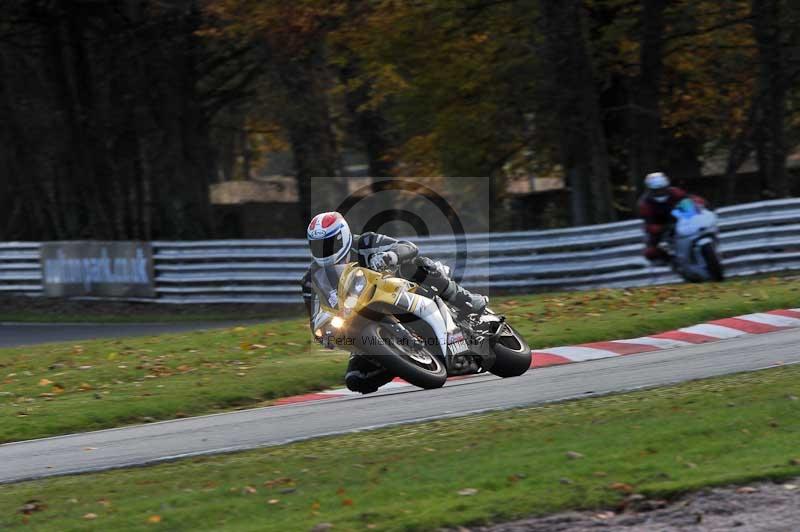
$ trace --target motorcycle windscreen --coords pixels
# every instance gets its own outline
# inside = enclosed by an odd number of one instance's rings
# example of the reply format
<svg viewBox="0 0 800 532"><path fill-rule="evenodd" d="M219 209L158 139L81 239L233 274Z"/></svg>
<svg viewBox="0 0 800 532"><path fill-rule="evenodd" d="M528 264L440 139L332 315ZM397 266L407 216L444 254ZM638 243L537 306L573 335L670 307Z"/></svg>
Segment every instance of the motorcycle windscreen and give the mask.
<svg viewBox="0 0 800 532"><path fill-rule="evenodd" d="M711 211L703 209L694 214L685 214L677 218L675 229L676 233L680 236L692 236L699 233L711 230L713 232L716 228L717 216Z"/></svg>
<svg viewBox="0 0 800 532"><path fill-rule="evenodd" d="M312 277L314 288L321 300L334 309L338 309L339 302L338 299L338 288L339 280L348 264L346 263L325 266L317 270Z"/></svg>

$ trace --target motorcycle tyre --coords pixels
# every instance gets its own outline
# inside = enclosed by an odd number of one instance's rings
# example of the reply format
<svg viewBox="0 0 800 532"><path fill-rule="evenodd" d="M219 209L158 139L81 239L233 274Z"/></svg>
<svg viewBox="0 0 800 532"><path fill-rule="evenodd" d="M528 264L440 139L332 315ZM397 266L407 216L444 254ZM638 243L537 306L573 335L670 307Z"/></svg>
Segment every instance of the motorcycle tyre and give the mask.
<svg viewBox="0 0 800 532"><path fill-rule="evenodd" d="M532 361L532 355L530 347L521 335L508 323L504 323L501 327L507 327L512 335L502 335L492 341L492 348L496 357L495 361L489 371L499 377L506 378L522 375L530 369Z"/></svg>
<svg viewBox="0 0 800 532"><path fill-rule="evenodd" d="M714 243L706 243L701 248L701 253L706 263L706 265L711 281L720 282L724 281L724 269L722 265Z"/></svg>
<svg viewBox="0 0 800 532"><path fill-rule="evenodd" d="M389 372L415 386L426 389L433 389L442 387L447 379L447 369L440 356L433 352L427 347L423 348L430 357L436 364L435 370L429 370L420 366L411 358L405 355L397 346L403 343L395 341L400 339L389 330L390 326L386 322L371 323L362 333L367 336L384 337L391 335L396 344L393 348L388 342L378 342L374 345L362 345L361 350L369 357L371 361L383 367ZM382 331L384 336L379 336Z"/></svg>

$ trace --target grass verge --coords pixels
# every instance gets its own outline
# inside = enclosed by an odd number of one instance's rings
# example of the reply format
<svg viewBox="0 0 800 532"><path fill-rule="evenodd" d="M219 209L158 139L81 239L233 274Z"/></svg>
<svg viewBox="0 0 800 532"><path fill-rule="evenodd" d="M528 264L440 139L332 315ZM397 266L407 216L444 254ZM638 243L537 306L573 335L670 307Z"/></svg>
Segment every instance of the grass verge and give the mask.
<svg viewBox="0 0 800 532"><path fill-rule="evenodd" d="M205 305L201 304L166 304L102 301L69 300L34 297L0 295L0 322L37 323L147 323L225 321L267 319L302 315L302 305L230 304Z"/></svg>
<svg viewBox="0 0 800 532"><path fill-rule="evenodd" d="M158 466L0 486L0 529L32 527L37 530L227 530L231 531L308 530L321 523L331 523L335 530L433 530L439 527L491 522L570 509L592 509L616 505L631 492L663 498L705 486L745 482L755 479L784 478L800 474L800 453L796 444L800 436L800 366L791 366L649 390L328 438L226 456L192 459ZM27 502L28 514L21 512Z"/></svg>
<svg viewBox="0 0 800 532"><path fill-rule="evenodd" d="M274 398L340 385L347 353L320 350L310 344L306 321L301 319L196 333L0 349L0 442L12 441L173 418L257 405ZM525 296L498 299L495 306L524 334L534 348L636 336L693 324L707 320L763 310L799 306L800 284L782 277L765 279L701 285L679 285L631 290L604 290L566 294Z"/></svg>

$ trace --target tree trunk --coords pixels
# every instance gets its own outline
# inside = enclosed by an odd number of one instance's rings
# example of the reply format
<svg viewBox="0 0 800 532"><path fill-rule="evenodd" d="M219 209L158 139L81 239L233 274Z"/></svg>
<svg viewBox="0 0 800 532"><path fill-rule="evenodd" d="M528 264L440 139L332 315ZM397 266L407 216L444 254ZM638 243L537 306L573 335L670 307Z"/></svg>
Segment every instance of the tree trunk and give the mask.
<svg viewBox="0 0 800 532"><path fill-rule="evenodd" d="M640 68L638 77L635 83L635 91L631 113L631 146L628 203L631 208L635 208L641 188L643 178L646 174L661 170L661 156L660 133L661 126L660 99L660 88L663 70L662 53L662 44L664 28L664 14L667 0L640 0Z"/></svg>
<svg viewBox="0 0 800 532"><path fill-rule="evenodd" d="M386 157L389 150L389 143L387 137L387 122L379 110L365 107L368 102L371 87L368 81L364 81L359 87L353 90L348 90L345 96L345 104L353 123L352 132L362 143L366 154L371 177L385 177L391 175L393 165ZM358 64L356 58L351 58L340 72L341 83L346 85L349 80L355 79L358 75Z"/></svg>
<svg viewBox="0 0 800 532"><path fill-rule="evenodd" d="M754 149L754 129L759 120L761 103L757 92L752 97L747 120L739 133L733 141L729 151L725 172L721 182L717 183L717 205L730 205L735 203L737 178L739 169L750 156Z"/></svg>
<svg viewBox="0 0 800 532"><path fill-rule="evenodd" d="M787 153L785 135L786 102L788 86L785 71L784 52L782 48L781 13L781 0L752 0L751 7L754 33L758 47L759 66L758 79L758 92L762 103L759 123L757 124L755 142L760 173L763 183L765 197L786 197L790 195L790 188L786 168Z"/></svg>
<svg viewBox="0 0 800 532"><path fill-rule="evenodd" d="M541 0L542 22L547 60L550 71L550 97L555 101L556 121L563 169L571 191L572 224L577 225L613 221L615 217L610 179L608 148L602 122L597 90L595 84L592 65L584 35L583 13L580 0Z"/></svg>
<svg viewBox="0 0 800 532"><path fill-rule="evenodd" d="M81 233L97 235L101 238L114 238L115 225L109 209L113 208L111 200L113 193L103 193L113 189L113 182L116 177L103 163L106 158L105 143L101 142L102 135L99 122L96 117L94 84L98 82L92 70L87 31L89 24L83 6L73 4L72 0L62 0L61 7L66 14L63 36L63 59L68 71L67 87L71 88L71 104L74 110L72 116L73 130L78 137L76 154L86 186L80 188L85 211L82 221Z"/></svg>
<svg viewBox="0 0 800 532"><path fill-rule="evenodd" d="M339 162L326 91L327 74L325 70L321 46L317 46L304 57L286 61L278 65L280 79L283 84L287 99L290 103L284 113L283 118L293 153L300 205L304 219L310 219L313 200L311 179L317 177L332 177L338 175Z"/></svg>

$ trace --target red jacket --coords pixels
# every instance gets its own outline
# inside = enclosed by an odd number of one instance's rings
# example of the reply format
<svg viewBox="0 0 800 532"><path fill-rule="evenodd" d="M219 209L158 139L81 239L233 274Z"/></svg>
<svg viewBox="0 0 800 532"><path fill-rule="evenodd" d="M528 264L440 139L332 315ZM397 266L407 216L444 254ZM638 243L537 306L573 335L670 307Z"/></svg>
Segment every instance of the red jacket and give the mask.
<svg viewBox="0 0 800 532"><path fill-rule="evenodd" d="M640 217L644 220L646 232L651 235L659 235L665 230L666 226L671 225L674 221L671 212L677 205L682 200L689 197L685 191L677 187L669 187L669 198L663 202L658 202L652 199L647 192L641 196L638 204Z"/></svg>

